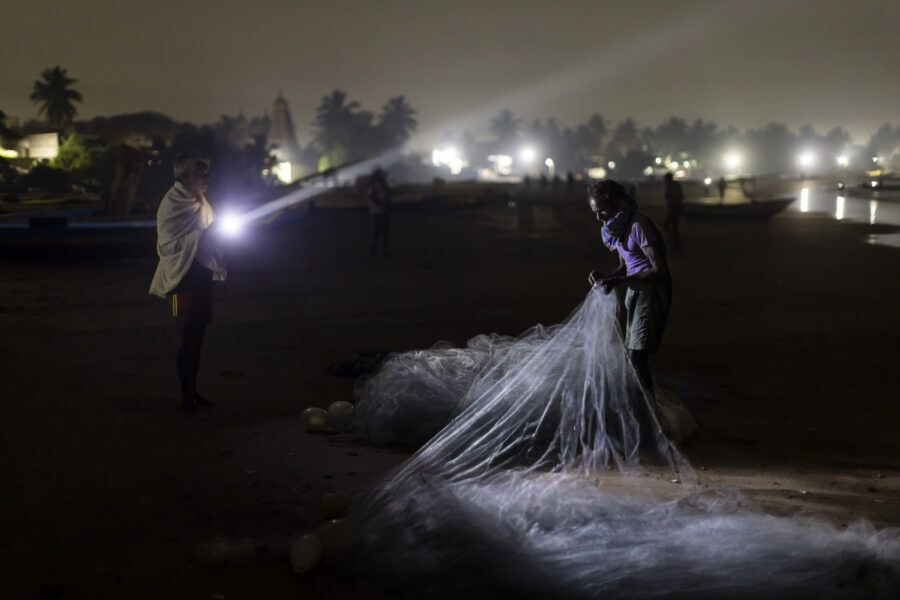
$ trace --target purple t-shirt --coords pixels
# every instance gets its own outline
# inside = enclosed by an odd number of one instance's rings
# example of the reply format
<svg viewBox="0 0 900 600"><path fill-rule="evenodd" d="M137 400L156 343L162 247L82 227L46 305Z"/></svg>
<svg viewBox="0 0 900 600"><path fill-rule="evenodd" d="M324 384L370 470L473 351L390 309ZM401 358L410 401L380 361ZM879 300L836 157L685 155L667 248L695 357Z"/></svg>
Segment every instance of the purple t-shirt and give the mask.
<svg viewBox="0 0 900 600"><path fill-rule="evenodd" d="M630 233L617 247L620 254L625 263L628 275L647 271L652 269L652 264L642 249L651 245L663 246L664 244L655 225L643 213L637 212L634 217L630 226Z"/></svg>

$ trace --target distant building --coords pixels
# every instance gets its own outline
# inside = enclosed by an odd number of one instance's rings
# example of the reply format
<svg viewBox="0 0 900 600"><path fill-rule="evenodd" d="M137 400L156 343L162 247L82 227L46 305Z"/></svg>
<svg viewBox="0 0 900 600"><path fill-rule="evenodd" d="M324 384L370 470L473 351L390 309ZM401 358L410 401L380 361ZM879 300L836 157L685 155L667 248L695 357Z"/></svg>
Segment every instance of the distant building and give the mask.
<svg viewBox="0 0 900 600"><path fill-rule="evenodd" d="M286 99L280 92L273 104L270 126L268 131L266 148L277 158L278 164L275 168L280 180L286 183L290 183L300 177L304 171L301 162L301 153L294 126Z"/></svg>
<svg viewBox="0 0 900 600"><path fill-rule="evenodd" d="M59 135L56 133L42 133L38 134L31 134L21 139L18 143L16 150L20 158L41 159L51 159L57 157L59 150Z"/></svg>

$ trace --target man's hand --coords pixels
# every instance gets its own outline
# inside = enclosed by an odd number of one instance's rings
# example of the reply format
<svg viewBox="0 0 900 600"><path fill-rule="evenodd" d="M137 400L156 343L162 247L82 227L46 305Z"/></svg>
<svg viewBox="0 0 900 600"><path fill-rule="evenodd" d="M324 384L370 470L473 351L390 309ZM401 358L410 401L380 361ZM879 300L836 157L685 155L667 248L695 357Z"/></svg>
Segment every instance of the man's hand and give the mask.
<svg viewBox="0 0 900 600"><path fill-rule="evenodd" d="M622 282L622 278L618 277L609 277L603 279L599 282L599 286L604 293L608 294L618 285Z"/></svg>
<svg viewBox="0 0 900 600"><path fill-rule="evenodd" d="M605 276L597 270L594 270L589 274L588 281L591 286L595 286L603 280Z"/></svg>

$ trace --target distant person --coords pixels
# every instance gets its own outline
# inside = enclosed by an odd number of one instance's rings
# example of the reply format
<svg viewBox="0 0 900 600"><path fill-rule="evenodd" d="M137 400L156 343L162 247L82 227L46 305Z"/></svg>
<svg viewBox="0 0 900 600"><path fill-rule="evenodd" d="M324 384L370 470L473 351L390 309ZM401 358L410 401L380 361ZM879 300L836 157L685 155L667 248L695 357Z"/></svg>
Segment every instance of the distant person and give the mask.
<svg viewBox="0 0 900 600"><path fill-rule="evenodd" d="M531 179L529 175L525 175L523 178L523 184L524 190L527 192L525 193L530 192L531 186Z"/></svg>
<svg viewBox="0 0 900 600"><path fill-rule="evenodd" d="M718 190L720 198L720 201L724 201L725 192L727 185L727 183L724 176L720 176L720 177L717 183Z"/></svg>
<svg viewBox="0 0 900 600"><path fill-rule="evenodd" d="M633 197L628 194L623 186L611 179L590 184L588 191L589 205L602 226L603 243L611 250L619 253L619 266L612 274L604 275L595 270L590 273L588 280L591 285L600 287L607 294L620 285L627 286L625 301L626 316L625 343L633 367L641 383L650 393L654 393L648 355L658 351L667 322L672 290L665 244L657 227L647 216L640 212Z"/></svg>
<svg viewBox="0 0 900 600"><path fill-rule="evenodd" d="M549 181L546 175L542 173L540 176L539 181L539 185L541 192L545 192L548 185Z"/></svg>
<svg viewBox="0 0 900 600"><path fill-rule="evenodd" d="M757 199L756 188L756 181L755 176L752 180L742 177L739 180L739 185L743 196L751 202L755 203ZM752 191L750 188L752 182Z"/></svg>
<svg viewBox="0 0 900 600"><path fill-rule="evenodd" d="M160 203L157 214L157 250L159 261L148 293L168 300L177 325L179 345L176 358L176 365L181 387L181 399L183 410L193 413L199 407L210 407L216 405L197 393L196 385L204 334L212 316L212 290L214 282L226 280L227 272L209 229L214 220L213 208L205 197L210 171L210 161L204 157L182 154L175 159L174 168L175 181Z"/></svg>
<svg viewBox="0 0 900 600"><path fill-rule="evenodd" d="M672 236L673 247L672 253L677 253L680 249L680 238L678 230L678 223L682 212L684 196L681 184L676 182L671 172L667 172L664 177L664 181L665 187L664 194L667 210L664 226L666 232Z"/></svg>
<svg viewBox="0 0 900 600"><path fill-rule="evenodd" d="M572 198L574 195L575 180L574 176L570 170L566 175L567 195Z"/></svg>
<svg viewBox="0 0 900 600"><path fill-rule="evenodd" d="M367 188L367 195L369 211L373 221L374 230L373 239L369 250L374 256L379 239L382 239L382 253L384 257L389 257L388 240L390 225L390 214L392 193L387 180L386 172L378 166L370 176Z"/></svg>

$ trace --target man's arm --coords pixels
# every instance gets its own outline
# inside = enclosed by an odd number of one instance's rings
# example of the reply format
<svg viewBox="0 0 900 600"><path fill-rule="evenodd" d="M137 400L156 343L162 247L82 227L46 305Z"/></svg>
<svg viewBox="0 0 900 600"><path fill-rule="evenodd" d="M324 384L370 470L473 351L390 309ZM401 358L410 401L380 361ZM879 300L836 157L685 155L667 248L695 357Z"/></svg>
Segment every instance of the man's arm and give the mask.
<svg viewBox="0 0 900 600"><path fill-rule="evenodd" d="M619 285L631 282L649 283L668 280L670 277L668 263L664 252L660 251L657 244L653 244L641 248L651 264L651 268L645 271L628 275L618 275L601 280L599 283L604 292L608 293L614 288Z"/></svg>
<svg viewBox="0 0 900 600"><path fill-rule="evenodd" d="M605 280L612 278L621 277L627 273L627 267L625 262L620 253L619 255L619 264L615 271L608 274L604 274L597 270L593 270L589 275L588 281L591 286L594 286Z"/></svg>

